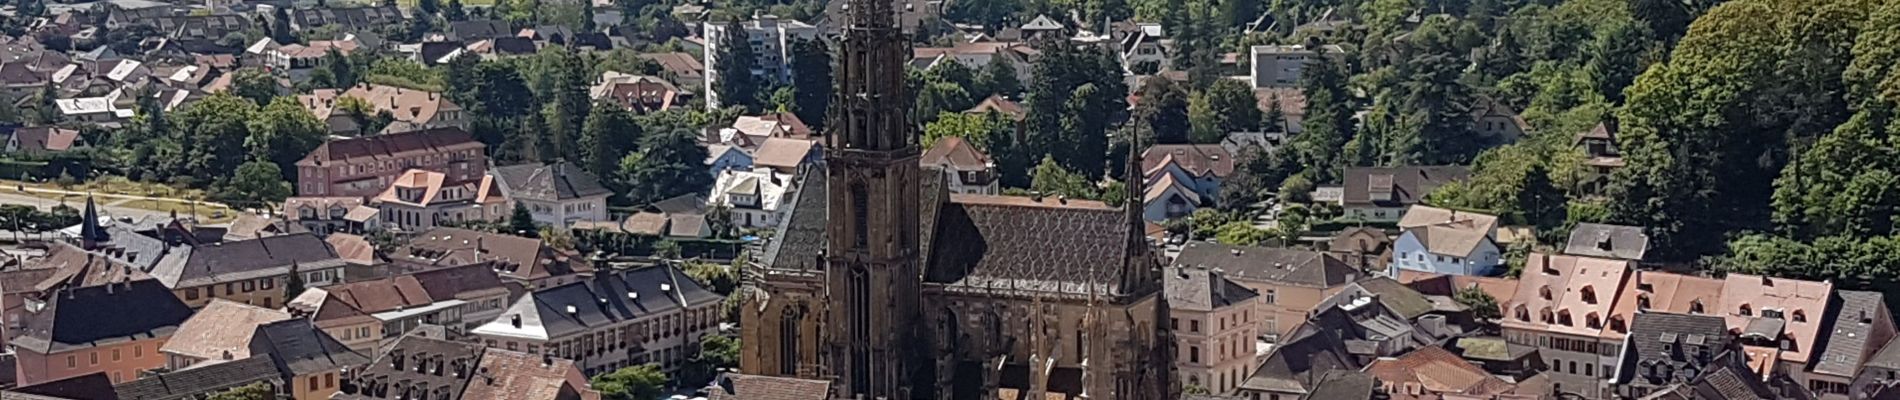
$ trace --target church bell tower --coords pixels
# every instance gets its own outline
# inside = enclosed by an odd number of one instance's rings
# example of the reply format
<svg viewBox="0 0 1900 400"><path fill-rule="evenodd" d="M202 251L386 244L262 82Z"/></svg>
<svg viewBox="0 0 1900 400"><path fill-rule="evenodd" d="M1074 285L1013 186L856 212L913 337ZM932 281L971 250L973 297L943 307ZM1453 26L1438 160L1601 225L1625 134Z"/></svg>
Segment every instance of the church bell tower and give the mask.
<svg viewBox="0 0 1900 400"><path fill-rule="evenodd" d="M836 86L828 123L825 172L828 176L827 241L822 261L826 269L828 313L824 362L842 397L868 399L909 399L913 389L908 382L913 369L923 366L927 346L916 343L921 319L921 278L919 254L920 154L918 137L907 117L903 64L910 51L897 25L889 0L850 0L847 4L849 16L838 55Z"/></svg>

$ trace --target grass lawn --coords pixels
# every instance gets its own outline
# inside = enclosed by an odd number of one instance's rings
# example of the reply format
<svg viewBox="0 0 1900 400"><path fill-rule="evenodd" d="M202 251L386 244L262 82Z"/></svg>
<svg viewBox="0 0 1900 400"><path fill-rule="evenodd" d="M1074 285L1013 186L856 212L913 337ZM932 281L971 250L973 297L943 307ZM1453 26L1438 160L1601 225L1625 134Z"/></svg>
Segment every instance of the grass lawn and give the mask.
<svg viewBox="0 0 1900 400"><path fill-rule="evenodd" d="M133 200L115 205L119 207L132 208L165 212L177 212L183 214L192 214L193 208L190 204L182 202L150 200ZM235 219L235 211L230 210L222 207L200 204L196 208L197 214L202 218L203 222L212 223ZM213 217L221 211L223 215L222 217Z"/></svg>

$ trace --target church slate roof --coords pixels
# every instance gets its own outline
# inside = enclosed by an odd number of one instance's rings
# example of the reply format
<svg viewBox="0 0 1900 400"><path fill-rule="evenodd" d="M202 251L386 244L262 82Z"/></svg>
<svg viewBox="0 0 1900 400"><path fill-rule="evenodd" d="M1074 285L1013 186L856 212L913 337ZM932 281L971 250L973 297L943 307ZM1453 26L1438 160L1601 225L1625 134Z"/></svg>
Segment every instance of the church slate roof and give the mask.
<svg viewBox="0 0 1900 400"><path fill-rule="evenodd" d="M1122 210L1097 201L1000 196L946 194L941 179L922 179L920 194L920 252L925 263L925 282L956 287L992 288L1080 294L1085 293L1108 293L1119 281L1121 268L1131 250L1131 229ZM759 264L780 270L814 270L820 253L824 250L828 209L827 180L822 164L815 164L793 196L786 220L766 246ZM933 177L941 175L927 172L922 175Z"/></svg>
<svg viewBox="0 0 1900 400"><path fill-rule="evenodd" d="M806 270L815 269L818 255L825 246L827 210L828 201L825 190L828 178L826 174L815 170L802 174L804 183L795 190L793 199L787 202L793 207L785 211L788 215L766 247L760 264L770 268L788 270Z"/></svg>
<svg viewBox="0 0 1900 400"><path fill-rule="evenodd" d="M1098 202L1044 198L1039 202L1029 198L967 195L952 195L952 201L940 209L925 281L959 286L1076 293L1105 293L1120 280L1121 267L1130 251L1130 228L1123 211Z"/></svg>

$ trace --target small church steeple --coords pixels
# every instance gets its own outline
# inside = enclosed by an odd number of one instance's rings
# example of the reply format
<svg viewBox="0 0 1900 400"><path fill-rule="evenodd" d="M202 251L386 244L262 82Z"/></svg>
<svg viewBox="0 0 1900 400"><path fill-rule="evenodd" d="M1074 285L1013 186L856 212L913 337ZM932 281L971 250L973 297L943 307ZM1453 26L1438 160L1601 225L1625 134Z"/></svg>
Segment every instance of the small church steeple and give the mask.
<svg viewBox="0 0 1900 400"><path fill-rule="evenodd" d="M99 242L105 240L103 229L98 223L99 218L96 208L94 197L88 193L82 216L80 237L81 247L87 250L93 250L97 248Z"/></svg>

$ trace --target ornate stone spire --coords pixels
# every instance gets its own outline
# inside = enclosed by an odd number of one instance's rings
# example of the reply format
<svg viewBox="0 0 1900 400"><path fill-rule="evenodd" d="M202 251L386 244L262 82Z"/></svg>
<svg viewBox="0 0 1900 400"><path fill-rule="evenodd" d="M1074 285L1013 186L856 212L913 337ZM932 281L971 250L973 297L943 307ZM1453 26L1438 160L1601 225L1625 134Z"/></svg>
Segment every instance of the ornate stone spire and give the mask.
<svg viewBox="0 0 1900 400"><path fill-rule="evenodd" d="M832 131L829 140L832 148L860 150L895 150L917 145L916 136L905 111L904 74L909 47L896 24L888 0L852 0L847 4L851 24L844 30L836 79L836 90L828 127Z"/></svg>

